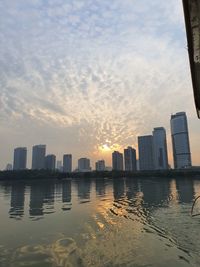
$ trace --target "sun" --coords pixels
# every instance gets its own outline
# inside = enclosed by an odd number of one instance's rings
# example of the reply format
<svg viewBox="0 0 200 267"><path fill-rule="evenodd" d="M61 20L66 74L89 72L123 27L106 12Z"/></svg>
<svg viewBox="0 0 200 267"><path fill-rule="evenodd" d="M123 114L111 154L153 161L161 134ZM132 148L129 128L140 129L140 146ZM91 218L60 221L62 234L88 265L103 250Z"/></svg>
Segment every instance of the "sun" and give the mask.
<svg viewBox="0 0 200 267"><path fill-rule="evenodd" d="M107 152L111 151L111 147L107 144L104 144L99 146L99 150L102 152Z"/></svg>

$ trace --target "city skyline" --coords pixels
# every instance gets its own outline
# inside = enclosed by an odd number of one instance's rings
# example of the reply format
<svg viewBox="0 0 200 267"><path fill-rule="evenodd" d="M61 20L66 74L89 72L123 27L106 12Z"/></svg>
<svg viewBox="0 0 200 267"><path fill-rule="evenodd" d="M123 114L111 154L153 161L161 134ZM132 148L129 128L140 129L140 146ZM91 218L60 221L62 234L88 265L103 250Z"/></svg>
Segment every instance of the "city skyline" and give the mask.
<svg viewBox="0 0 200 267"><path fill-rule="evenodd" d="M123 153L116 150L112 151L111 160L113 170L124 170L128 171L145 170L166 170L172 168L178 169L192 167L192 154L190 150L190 145L189 132L187 120L187 116L185 112L177 112L176 114L172 114L170 119L171 131L171 141L173 153L173 166L169 164L168 157L168 148L166 140L166 131L164 127L157 127L152 129L152 134L138 136L138 151L130 145L123 149ZM67 172L77 171L104 170L111 168L106 164L104 159L99 159L91 165L91 159L84 157L82 157L77 160L77 164L74 164L73 158L74 158L72 154L63 154L63 160L58 159L56 155L52 154L46 154L46 145L32 145L32 165L31 169L36 170L44 169L55 170L56 168L60 171ZM26 164L27 162L27 147L18 147L14 149L13 166L13 170L24 169L29 169ZM11 164L7 162L6 169L11 170Z"/></svg>
<svg viewBox="0 0 200 267"><path fill-rule="evenodd" d="M0 4L1 23L0 78L0 169L4 169L7 163L12 161L11 156L15 147L26 146L29 151L33 144L47 144L47 154L53 153L61 160L64 153L72 153L75 161L82 156L91 158L93 167L96 160L103 158L111 166L111 159L110 154L115 150L121 151L129 145L138 150L137 143L137 136L148 134L155 128L161 125L165 127L167 134L167 140L169 164L173 163L169 118L171 113L175 113L183 110L187 113L190 132L190 148L192 152L192 165L200 165L200 149L199 145L200 123L196 116L193 97L189 64L183 12L181 1L139 1L99 0L95 1L85 0L73 0L68 3L64 0L60 0L55 4L51 1L22 1L14 3L10 0L3 0ZM28 166L31 167L31 156L28 154ZM145 20L140 19L145 16Z"/></svg>

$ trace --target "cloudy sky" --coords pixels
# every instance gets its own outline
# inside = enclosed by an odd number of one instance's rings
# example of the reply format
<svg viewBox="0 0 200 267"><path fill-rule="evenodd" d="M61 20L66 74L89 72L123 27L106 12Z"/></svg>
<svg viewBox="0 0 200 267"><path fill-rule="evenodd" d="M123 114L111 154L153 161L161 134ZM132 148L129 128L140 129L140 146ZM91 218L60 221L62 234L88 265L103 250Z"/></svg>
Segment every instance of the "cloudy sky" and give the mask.
<svg viewBox="0 0 200 267"><path fill-rule="evenodd" d="M163 126L167 129L169 156L171 162L170 114L180 111L187 111L193 163L200 166L200 122L197 118L194 106L187 51L182 5L182 0L170 0L166 1L154 0L47 0L0 0L0 157L0 169L5 168L6 163L13 161L13 148L19 146L28 146L28 161L30 166L32 145L41 143L47 144L47 153L56 153L57 159L61 159L64 153L73 153L75 168L77 158L85 156L90 157L93 163L96 159L104 158L110 166L111 152L115 149L122 150L126 145L131 145L137 148L137 135L151 134L153 127Z"/></svg>

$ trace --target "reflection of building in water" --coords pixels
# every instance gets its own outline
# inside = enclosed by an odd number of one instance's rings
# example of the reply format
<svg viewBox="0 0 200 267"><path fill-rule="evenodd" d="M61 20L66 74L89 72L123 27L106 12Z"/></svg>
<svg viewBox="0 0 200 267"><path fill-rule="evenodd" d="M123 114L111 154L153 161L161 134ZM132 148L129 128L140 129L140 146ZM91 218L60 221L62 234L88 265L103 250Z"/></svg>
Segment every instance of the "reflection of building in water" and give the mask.
<svg viewBox="0 0 200 267"><path fill-rule="evenodd" d="M114 199L117 200L121 198L122 197L124 197L125 191L125 183L123 178L116 178L118 179L113 179L113 191Z"/></svg>
<svg viewBox="0 0 200 267"><path fill-rule="evenodd" d="M140 190L139 181L135 179L129 178L127 178L126 181L126 195L128 199L133 199Z"/></svg>
<svg viewBox="0 0 200 267"><path fill-rule="evenodd" d="M77 187L78 195L79 198L82 199L90 199L91 185L91 179L89 178L83 179L85 178L80 178L82 179L77 179L75 182Z"/></svg>
<svg viewBox="0 0 200 267"><path fill-rule="evenodd" d="M49 181L48 182L44 181L44 183L42 182L38 182L38 181L32 183L30 189L30 208L29 212L30 216L42 216L43 214L53 212L54 204L54 194L55 186L53 182ZM44 204L48 205L46 206L44 210Z"/></svg>
<svg viewBox="0 0 200 267"><path fill-rule="evenodd" d="M66 180L62 182L62 199L63 205L62 209L65 210L70 210L71 208L71 180Z"/></svg>
<svg viewBox="0 0 200 267"><path fill-rule="evenodd" d="M105 196L106 190L106 183L105 178L100 178L96 179L96 194L100 196Z"/></svg>
<svg viewBox="0 0 200 267"><path fill-rule="evenodd" d="M143 193L143 197L144 203L148 205L148 206L155 205L157 206L158 205L164 201L168 201L170 194L170 181L169 179L159 178L162 179L161 181L157 180L143 180L141 184L141 189Z"/></svg>
<svg viewBox="0 0 200 267"><path fill-rule="evenodd" d="M20 183L20 182L17 183L13 182L11 186L11 197L10 208L10 212L9 210L10 217L14 218L23 217L24 211L25 192L25 187L24 183Z"/></svg>
<svg viewBox="0 0 200 267"><path fill-rule="evenodd" d="M177 179L176 181L176 185L178 193L180 203L181 202L188 203L192 202L192 201L194 197L194 181L191 179L186 179L182 178L184 179Z"/></svg>

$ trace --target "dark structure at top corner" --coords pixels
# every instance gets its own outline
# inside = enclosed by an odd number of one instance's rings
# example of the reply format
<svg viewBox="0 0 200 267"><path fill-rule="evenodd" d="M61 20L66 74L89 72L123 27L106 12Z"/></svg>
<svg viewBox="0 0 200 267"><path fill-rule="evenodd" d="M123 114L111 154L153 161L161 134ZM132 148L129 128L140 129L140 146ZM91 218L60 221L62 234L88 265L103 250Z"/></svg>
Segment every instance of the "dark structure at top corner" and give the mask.
<svg viewBox="0 0 200 267"><path fill-rule="evenodd" d="M185 18L186 31L187 35L188 47L188 51L189 55L191 72L192 80L194 95L195 103L198 117L200 118L200 0L182 0L183 2L183 6Z"/></svg>

